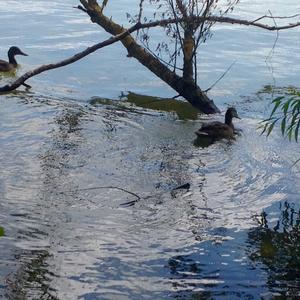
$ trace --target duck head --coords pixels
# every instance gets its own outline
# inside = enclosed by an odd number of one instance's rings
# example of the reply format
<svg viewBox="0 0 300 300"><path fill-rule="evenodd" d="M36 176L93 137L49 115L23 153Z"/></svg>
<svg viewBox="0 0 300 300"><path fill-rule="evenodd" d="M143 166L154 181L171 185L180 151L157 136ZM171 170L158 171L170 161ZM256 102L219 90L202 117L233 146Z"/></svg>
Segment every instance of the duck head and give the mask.
<svg viewBox="0 0 300 300"><path fill-rule="evenodd" d="M230 125L232 124L232 120L233 118L237 118L240 119L236 110L234 107L231 107L227 109L225 116L225 124Z"/></svg>
<svg viewBox="0 0 300 300"><path fill-rule="evenodd" d="M28 56L27 54L21 51L18 47L14 46L13 46L8 50L8 54L9 58L11 56L19 55Z"/></svg>
<svg viewBox="0 0 300 300"><path fill-rule="evenodd" d="M12 46L8 51L9 64L10 63L14 65L17 65L17 63L14 57L17 55L28 56L27 54L21 51L18 47L14 46Z"/></svg>

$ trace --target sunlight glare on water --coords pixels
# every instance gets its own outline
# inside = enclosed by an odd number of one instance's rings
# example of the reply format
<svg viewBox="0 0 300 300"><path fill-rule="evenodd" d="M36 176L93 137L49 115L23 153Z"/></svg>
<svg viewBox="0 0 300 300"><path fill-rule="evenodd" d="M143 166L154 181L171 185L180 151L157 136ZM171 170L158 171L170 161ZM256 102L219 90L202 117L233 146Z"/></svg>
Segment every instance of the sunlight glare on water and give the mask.
<svg viewBox="0 0 300 300"><path fill-rule="evenodd" d="M271 60L265 61L273 46L275 34L256 29L218 25L211 40L204 45L199 61L199 80L204 88L209 86L232 62L236 61L232 69L210 94L224 113L228 105L236 106L242 118L235 123L243 132L235 141L221 141L205 148L198 147L194 134L202 121L212 118L222 120L223 116L199 116L199 120L181 120L171 113L141 108L118 100L122 92L132 91L143 94L173 97L175 93L135 61L126 57L126 52L119 44L108 47L73 65L30 79L31 91L20 91L0 96L0 159L1 165L0 190L0 298L9 299L197 299L259 299L262 293L277 292L286 295L299 285L293 276L280 277L282 265L277 269L277 253L265 232L259 232L262 211L267 212L270 228L276 227L277 220L292 210L291 219L299 199L300 165L292 166L299 154L298 143L288 143L277 130L268 138L260 135L257 124L269 114L271 94L261 93L265 86L274 83L280 87L299 84L300 63L299 50L299 28L281 34ZM5 57L8 46L16 44L30 56L18 58L22 66L18 74L44 63L58 61L108 37L102 29L91 23L84 13L75 8L77 1L19 1L7 0L0 7L3 32L0 49L1 57ZM252 19L271 9L275 16L295 14L296 0L280 1L242 1L233 14ZM112 1L107 13L127 25L126 11L137 10L133 2L123 0L122 4ZM97 97L111 98L116 101L94 101ZM173 189L188 182L190 189ZM285 275L293 272L286 267ZM12 78L0 78L3 82Z"/></svg>

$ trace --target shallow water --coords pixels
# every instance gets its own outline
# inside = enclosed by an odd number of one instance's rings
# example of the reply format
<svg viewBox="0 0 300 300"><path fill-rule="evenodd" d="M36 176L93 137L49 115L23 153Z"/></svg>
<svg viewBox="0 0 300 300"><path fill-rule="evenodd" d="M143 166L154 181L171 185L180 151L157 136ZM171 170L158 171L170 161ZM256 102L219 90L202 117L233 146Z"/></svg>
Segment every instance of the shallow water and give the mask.
<svg viewBox="0 0 300 300"><path fill-rule="evenodd" d="M175 114L143 108L119 101L95 101L95 97L106 97L117 100L121 93L129 90L137 93L173 97L173 92L133 60L126 58L126 53L120 46L114 45L71 66L44 74L29 80L34 89L0 96L0 160L1 164L0 189L0 226L6 234L0 238L0 298L13 299L260 299L261 294L277 292L282 295L299 295L299 235L295 234L299 198L300 164L292 166L299 154L299 144L289 143L276 131L267 140L257 129L258 122L268 115L271 93L258 93L268 84L299 86L300 59L299 54L299 29L281 33L272 58L265 61L273 46L275 34L224 25L217 27L213 39L205 46L199 63L201 86L207 87L236 59L234 67L210 94L223 111L227 105L235 105L243 119L235 122L244 132L233 142L221 141L207 148L197 147L194 133L202 120L180 120ZM0 50L3 57L9 45L16 43L31 56L19 58L22 66L20 73L37 65L62 59L108 36L82 13L74 8L76 1L9 1L0 7L3 32ZM295 13L296 0L289 0L283 4L279 1L249 1L241 4L240 10L244 17L254 18L271 7L274 15ZM110 6L110 12L125 24L129 1ZM189 189L172 190L185 183L191 184Z"/></svg>

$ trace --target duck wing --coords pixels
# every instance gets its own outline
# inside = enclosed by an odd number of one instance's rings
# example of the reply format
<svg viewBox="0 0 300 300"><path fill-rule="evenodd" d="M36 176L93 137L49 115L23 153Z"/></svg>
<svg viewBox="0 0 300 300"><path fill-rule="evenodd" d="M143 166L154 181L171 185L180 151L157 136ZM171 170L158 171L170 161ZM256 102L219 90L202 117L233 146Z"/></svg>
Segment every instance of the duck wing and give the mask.
<svg viewBox="0 0 300 300"><path fill-rule="evenodd" d="M13 67L11 64L4 60L0 60L0 72L5 72L10 71L14 68Z"/></svg>
<svg viewBox="0 0 300 300"><path fill-rule="evenodd" d="M233 128L232 128L226 124L218 121L214 121L216 122L212 122L201 125L203 126L195 133L199 136L208 136L214 138L221 138L232 137L233 135Z"/></svg>

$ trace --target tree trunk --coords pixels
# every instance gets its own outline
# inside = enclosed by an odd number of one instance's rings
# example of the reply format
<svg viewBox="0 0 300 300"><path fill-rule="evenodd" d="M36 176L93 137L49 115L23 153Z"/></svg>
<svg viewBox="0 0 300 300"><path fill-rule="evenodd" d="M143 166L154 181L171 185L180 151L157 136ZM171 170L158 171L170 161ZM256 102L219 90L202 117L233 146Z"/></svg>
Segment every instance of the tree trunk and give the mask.
<svg viewBox="0 0 300 300"><path fill-rule="evenodd" d="M193 58L195 43L193 35L193 30L191 25L187 24L186 23L186 28L184 29L183 48L183 54L184 58L183 67L183 78L188 81L194 81L194 74L193 62Z"/></svg>
<svg viewBox="0 0 300 300"><path fill-rule="evenodd" d="M128 35L120 41L128 51L128 57L133 57L146 67L171 87L195 107L207 114L219 112L219 110L212 100L210 100L204 92L195 84L193 80L187 80L183 77L178 76L175 72L172 71L142 47L138 45L132 36ZM90 17L92 22L96 23L109 33L115 36L125 31L124 28L102 14L102 9L98 4L96 0L80 0Z"/></svg>

